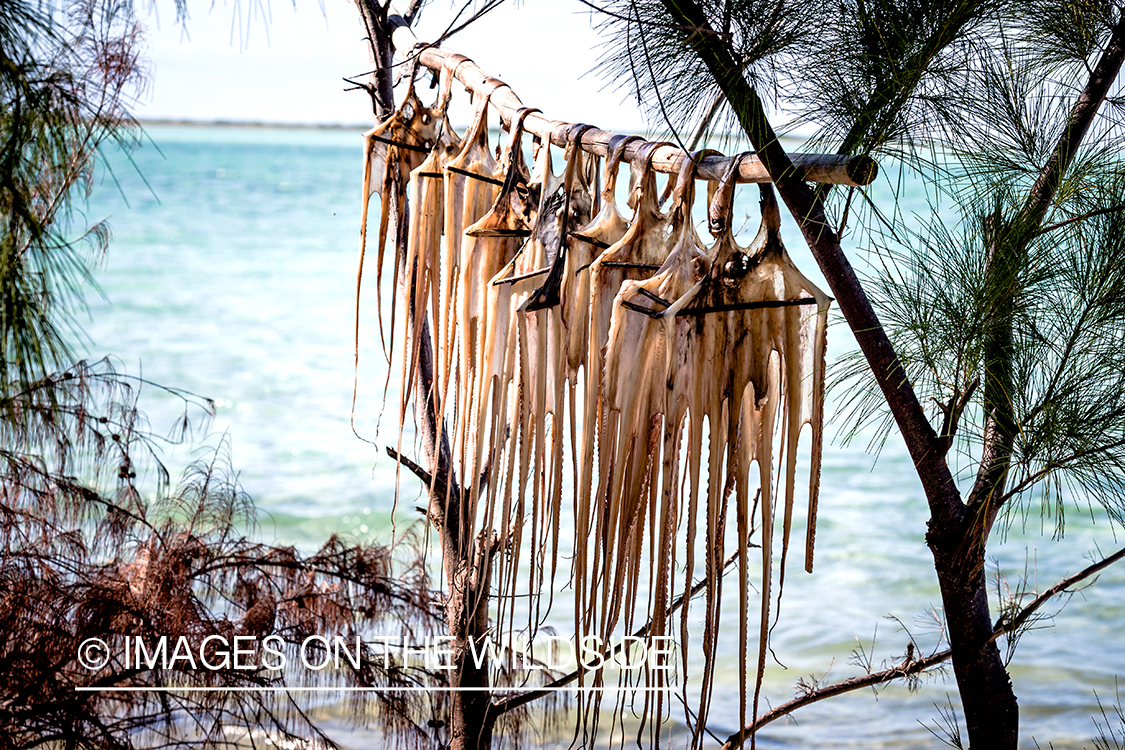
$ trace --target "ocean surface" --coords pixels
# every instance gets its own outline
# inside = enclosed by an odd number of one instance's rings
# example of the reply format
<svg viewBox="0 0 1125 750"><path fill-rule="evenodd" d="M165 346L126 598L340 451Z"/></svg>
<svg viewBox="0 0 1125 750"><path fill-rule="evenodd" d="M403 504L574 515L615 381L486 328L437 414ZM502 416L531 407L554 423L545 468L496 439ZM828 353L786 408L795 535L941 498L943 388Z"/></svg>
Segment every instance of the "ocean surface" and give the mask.
<svg viewBox="0 0 1125 750"><path fill-rule="evenodd" d="M110 356L121 370L214 399L218 414L190 445L167 448L163 458L173 474L220 445L258 508L260 537L312 550L334 533L365 540L389 541L396 469L380 447L396 442L397 379L389 378L376 322L373 259L369 258L362 304L359 378L352 358L362 170L360 132L263 128L150 126L147 144L133 154L134 165L114 155L84 209L89 219L110 221L114 239L95 276L100 291L89 291L80 349L89 360ZM792 698L798 678L836 680L863 673L851 660L856 650L873 657L874 668L901 660L911 633L925 652L937 641L930 610L941 603L924 532L929 512L903 445L892 436L876 460L863 436L844 447L831 424L825 448L815 574L806 575L792 562L764 691L764 704L776 705ZM1114 704L1116 680L1125 675L1125 565L1117 565L1021 640L1010 669L1020 703L1022 747L1092 747L1099 700ZM946 706L957 704L956 686L948 675L924 678L914 693L899 685L855 692L801 710L759 732L758 747L935 747ZM1071 506L1062 540L1034 508L993 538L989 555L1004 585L1039 591L1121 546L1123 536L1100 510ZM721 644L722 661L710 727L720 737L738 728L737 627L732 624ZM146 386L140 399L154 432L163 433L178 414L178 401ZM352 727L339 712L329 712L324 728L346 747L379 745L377 729ZM793 260L815 281L821 278L793 226L785 230ZM420 495L417 483L405 476L401 488L399 530ZM830 359L854 346L845 327L830 329ZM901 196L903 213L927 211L925 201L907 185ZM742 188L738 213L756 216L757 190ZM889 189L877 188L875 200L889 200ZM855 250L853 260L862 270L865 255ZM1055 613L1064 600L1058 599L1044 611ZM352 423L353 381L358 383ZM736 617L735 596L726 605Z"/></svg>

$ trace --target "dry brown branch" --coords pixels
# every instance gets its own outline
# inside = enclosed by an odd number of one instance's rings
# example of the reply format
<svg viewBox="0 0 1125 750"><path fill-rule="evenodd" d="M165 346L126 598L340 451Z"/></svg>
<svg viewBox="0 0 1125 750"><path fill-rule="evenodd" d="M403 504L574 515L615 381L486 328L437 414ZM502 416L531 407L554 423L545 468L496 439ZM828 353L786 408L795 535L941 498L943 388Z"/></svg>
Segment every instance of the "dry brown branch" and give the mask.
<svg viewBox="0 0 1125 750"><path fill-rule="evenodd" d="M1063 579L1037 596L1032 602L1022 609L1008 623L1001 619L991 639L994 641L1006 633L1019 630L1036 611L1052 598L1067 591L1075 584L1100 572L1109 566L1125 558L1125 547L1115 553L1071 576Z"/></svg>
<svg viewBox="0 0 1125 750"><path fill-rule="evenodd" d="M390 458L396 461L408 470L436 495L443 508L448 503L446 484L439 476L436 481L430 473L414 461L402 455L392 447L386 446L385 450Z"/></svg>

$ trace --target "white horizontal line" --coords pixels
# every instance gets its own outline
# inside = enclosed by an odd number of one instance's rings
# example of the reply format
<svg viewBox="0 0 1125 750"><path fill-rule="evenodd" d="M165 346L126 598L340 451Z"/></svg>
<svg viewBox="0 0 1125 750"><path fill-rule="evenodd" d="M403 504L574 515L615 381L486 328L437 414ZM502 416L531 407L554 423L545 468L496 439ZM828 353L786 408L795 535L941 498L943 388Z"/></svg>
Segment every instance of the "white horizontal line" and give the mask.
<svg viewBox="0 0 1125 750"><path fill-rule="evenodd" d="M387 693L410 692L499 692L512 693L537 692L573 692L578 693L601 692L662 692L672 690L672 686L662 687L589 687L437 687L415 686L391 687L350 687L298 686L285 687L269 686L196 686L86 687L74 687L75 692L383 692Z"/></svg>

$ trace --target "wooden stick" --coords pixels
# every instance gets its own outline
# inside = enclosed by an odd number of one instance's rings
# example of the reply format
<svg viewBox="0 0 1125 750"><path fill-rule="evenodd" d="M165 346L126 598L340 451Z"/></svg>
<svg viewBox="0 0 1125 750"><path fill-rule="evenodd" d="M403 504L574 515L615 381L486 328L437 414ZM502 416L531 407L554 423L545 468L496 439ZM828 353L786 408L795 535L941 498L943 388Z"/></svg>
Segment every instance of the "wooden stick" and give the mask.
<svg viewBox="0 0 1125 750"><path fill-rule="evenodd" d="M510 127L513 118L524 105L512 89L502 81L488 75L468 58L419 42L407 23L392 7L388 17L388 24L394 28L392 40L397 51L406 58L416 57L419 64L434 71L440 71L448 58L456 76L468 89L481 94L491 93L490 103L499 114L505 127ZM878 175L878 164L868 156L793 153L789 156L801 180L809 182L859 186L870 184ZM583 124L550 119L537 112L531 112L524 120L525 130L564 148ZM653 153L652 165L658 171L677 174L686 155L683 150L672 146L660 146ZM587 152L604 157L608 155L609 144L615 133L594 128L582 133L581 147ZM741 183L772 182L771 176L755 154L742 160L737 180ZM717 181L726 173L731 157L707 156L700 161L696 174L697 179ZM647 142L638 139L626 146L623 158L628 162Z"/></svg>

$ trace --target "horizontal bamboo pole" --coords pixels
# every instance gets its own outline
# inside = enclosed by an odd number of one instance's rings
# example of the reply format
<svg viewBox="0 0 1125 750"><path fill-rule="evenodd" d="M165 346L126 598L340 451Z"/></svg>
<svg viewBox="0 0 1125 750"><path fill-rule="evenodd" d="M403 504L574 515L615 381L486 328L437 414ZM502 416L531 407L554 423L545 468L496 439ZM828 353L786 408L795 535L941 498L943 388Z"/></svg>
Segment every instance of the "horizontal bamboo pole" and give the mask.
<svg viewBox="0 0 1125 750"><path fill-rule="evenodd" d="M524 105L512 89L502 81L487 74L468 58L431 46L422 46L403 17L392 8L388 20L393 29L392 40L397 51L404 56L417 55L420 65L438 72L452 54L456 59L450 61L455 75L467 88L478 93L492 92L490 102L499 114L505 127L510 127L513 118ZM877 163L871 157L824 154L791 153L790 158L804 181L855 186L867 185L874 181L878 173ZM524 119L525 130L565 148L571 140L571 134L585 125L550 119L534 111ZM686 154L682 149L672 146L663 146L656 149L652 158L653 167L661 172L677 173ZM610 141L617 133L594 128L583 132L581 144L584 150L603 157L608 155ZM696 175L698 179L717 181L724 175L732 157L707 156L700 160ZM744 159L739 169L738 182L770 182L771 178L757 156L752 155ZM645 143L642 139L628 143L623 158L629 161Z"/></svg>

